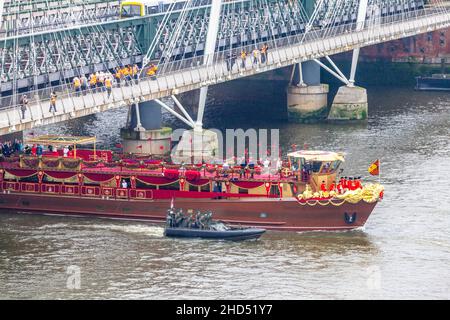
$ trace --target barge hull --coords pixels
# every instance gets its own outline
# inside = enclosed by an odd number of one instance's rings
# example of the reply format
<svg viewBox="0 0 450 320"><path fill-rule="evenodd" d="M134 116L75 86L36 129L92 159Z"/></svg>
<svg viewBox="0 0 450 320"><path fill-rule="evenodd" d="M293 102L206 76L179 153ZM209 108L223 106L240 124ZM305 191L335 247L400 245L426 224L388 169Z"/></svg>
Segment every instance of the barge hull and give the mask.
<svg viewBox="0 0 450 320"><path fill-rule="evenodd" d="M350 230L363 227L377 203L368 203L361 201L356 204L346 202L338 206L330 204L324 206L319 204L312 206L307 204L301 205L295 198L283 199L272 198L242 199L198 199L180 198L175 200L175 207L189 210L214 211L214 220L221 220L232 225L236 225L264 228L270 230L289 231ZM166 218L166 212L170 205L171 199L146 200L104 199L84 197L56 196L38 194L0 193L0 211L12 212L104 217L129 220L142 220L157 223L164 223Z"/></svg>

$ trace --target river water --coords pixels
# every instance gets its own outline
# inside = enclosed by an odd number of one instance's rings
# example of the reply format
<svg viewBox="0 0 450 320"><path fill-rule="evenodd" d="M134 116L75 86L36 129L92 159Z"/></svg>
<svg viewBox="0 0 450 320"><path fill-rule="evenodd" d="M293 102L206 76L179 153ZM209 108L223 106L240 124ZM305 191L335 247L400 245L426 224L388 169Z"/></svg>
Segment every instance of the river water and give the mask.
<svg viewBox="0 0 450 320"><path fill-rule="evenodd" d="M450 203L448 178L450 173L450 95L446 93L427 93L415 92L409 88L369 88L370 120L365 125L291 124L278 119L285 106L283 86L255 83L250 85L241 82L234 87L228 86L210 102L205 117L205 126L217 128L279 128L281 144L285 146L307 143L310 149L322 149L346 152L345 174L363 176L373 159L381 158L381 180L385 187L385 198L375 209L364 230L348 232L283 233L269 232L258 241L233 243L195 240L164 239L162 227L142 222L129 222L105 219L31 215L7 213L0 215L0 298L50 299L71 298L102 298L169 299L177 298L320 299L450 299ZM107 145L113 145L119 137L118 129L125 123L126 110L116 110L67 124L41 129L36 133L51 132L78 134L95 134ZM176 126L181 124L168 115L164 115L165 124ZM228 102L224 99L234 93L241 102Z"/></svg>

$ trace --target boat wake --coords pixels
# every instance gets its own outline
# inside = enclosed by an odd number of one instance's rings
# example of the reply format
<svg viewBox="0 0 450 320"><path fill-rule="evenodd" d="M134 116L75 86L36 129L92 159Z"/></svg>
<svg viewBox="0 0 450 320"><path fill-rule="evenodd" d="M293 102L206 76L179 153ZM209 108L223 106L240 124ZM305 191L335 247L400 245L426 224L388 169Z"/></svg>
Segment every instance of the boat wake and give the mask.
<svg viewBox="0 0 450 320"><path fill-rule="evenodd" d="M84 228L99 230L106 230L110 231L127 233L138 234L143 234L148 236L159 237L163 237L164 232L164 228L158 226L148 225L121 225L107 224L103 225L99 224L92 225L83 225Z"/></svg>
<svg viewBox="0 0 450 320"><path fill-rule="evenodd" d="M108 231L126 233L137 234L141 234L153 237L163 237L164 232L164 228L158 226L150 225L130 225L108 224L81 224L59 223L53 224L46 224L38 227L35 229L43 230L66 229L89 230L104 230Z"/></svg>

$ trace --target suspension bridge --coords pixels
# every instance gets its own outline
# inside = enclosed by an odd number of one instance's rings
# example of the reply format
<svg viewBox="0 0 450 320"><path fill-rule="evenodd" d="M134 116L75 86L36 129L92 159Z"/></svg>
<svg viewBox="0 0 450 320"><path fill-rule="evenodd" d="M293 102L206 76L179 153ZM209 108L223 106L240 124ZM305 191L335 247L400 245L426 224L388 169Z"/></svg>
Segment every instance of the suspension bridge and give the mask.
<svg viewBox="0 0 450 320"><path fill-rule="evenodd" d="M450 16L446 1L425 2L412 0L323 0L311 1L289 0L197 0L153 2L141 16L123 17L119 1L35 0L5 1L0 28L0 88L3 95L0 99L0 135L64 121L120 107L130 107L130 127L142 140L145 130L159 129L160 123L153 123L163 108L195 130L201 130L208 86L246 77L292 65L291 86L288 91L288 110L293 119L326 107L327 88L318 79L319 68L324 68L344 84L340 102L343 108L367 108L366 92L354 84L359 51L363 47L450 27ZM103 88L88 88L81 92L75 92L72 83L73 77L100 71L108 72L130 64L141 65L139 76L114 83L110 93ZM177 94L200 89L199 105L196 120L190 115L177 98ZM352 68L348 77L339 69L330 57L335 54L353 50ZM56 111L49 111L51 93L56 93ZM157 66L156 76L146 74L150 65ZM28 100L25 111L19 100L24 93ZM268 47L267 54L260 50L264 46Z"/></svg>

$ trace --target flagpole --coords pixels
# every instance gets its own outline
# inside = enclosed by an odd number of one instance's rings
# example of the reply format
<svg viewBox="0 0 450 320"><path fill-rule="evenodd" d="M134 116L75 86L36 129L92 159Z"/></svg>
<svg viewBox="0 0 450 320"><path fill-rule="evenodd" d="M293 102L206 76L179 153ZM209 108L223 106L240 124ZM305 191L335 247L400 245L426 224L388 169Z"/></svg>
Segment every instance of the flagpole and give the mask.
<svg viewBox="0 0 450 320"><path fill-rule="evenodd" d="M379 184L381 184L381 160L379 160Z"/></svg>

